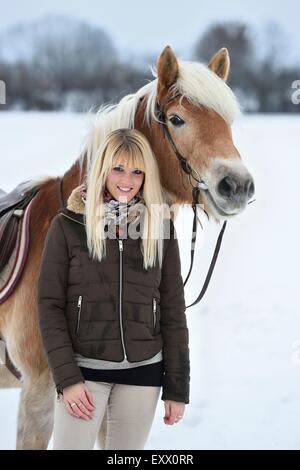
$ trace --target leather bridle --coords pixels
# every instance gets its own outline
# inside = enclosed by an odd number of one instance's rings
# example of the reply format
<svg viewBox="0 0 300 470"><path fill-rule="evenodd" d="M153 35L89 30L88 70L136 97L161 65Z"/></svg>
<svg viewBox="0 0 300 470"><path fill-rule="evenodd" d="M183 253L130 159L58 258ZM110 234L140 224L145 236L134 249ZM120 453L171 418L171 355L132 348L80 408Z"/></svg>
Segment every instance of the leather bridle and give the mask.
<svg viewBox="0 0 300 470"><path fill-rule="evenodd" d="M185 157L180 153L175 144L168 128L166 114L158 102L156 102L155 110L155 114L163 133L165 139L167 138L179 162L181 169L188 175L190 183L192 187L192 208L194 213L191 244L191 259L189 271L184 283L185 286L189 278L192 271L197 233L197 204L199 204L199 200L200 190L206 190L207 188L206 184L201 178L196 170L190 165ZM192 307L201 301L206 291L208 286L216 263L223 237L227 222L228 221L224 221L218 237L213 256L202 288L196 300L186 308ZM192 178L195 180L196 184L193 185ZM204 211L207 216L209 215ZM176 97L172 97L173 100Z"/></svg>
<svg viewBox="0 0 300 470"><path fill-rule="evenodd" d="M184 283L185 286L191 274L193 266L196 239L197 235L197 219L201 225L201 223L197 217L197 204L199 204L199 200L200 190L204 190L207 188L205 182L200 177L197 171L191 167L187 160L178 150L169 131L169 130L165 113L157 101L155 109L155 113L163 132L164 138L167 138L179 162L181 169L188 175L190 183L192 187L192 209L194 213L193 222L191 244L191 258L189 271ZM224 221L218 237L212 259L202 288L196 300L186 308L188 308L193 306L200 302L206 291L208 286L216 263L223 237L227 222L228 221ZM63 177L61 177L59 183L59 196L61 208L64 208L63 185ZM207 216L208 218L208 213L203 209ZM193 184L192 179L196 182ZM174 99L175 95L171 98Z"/></svg>

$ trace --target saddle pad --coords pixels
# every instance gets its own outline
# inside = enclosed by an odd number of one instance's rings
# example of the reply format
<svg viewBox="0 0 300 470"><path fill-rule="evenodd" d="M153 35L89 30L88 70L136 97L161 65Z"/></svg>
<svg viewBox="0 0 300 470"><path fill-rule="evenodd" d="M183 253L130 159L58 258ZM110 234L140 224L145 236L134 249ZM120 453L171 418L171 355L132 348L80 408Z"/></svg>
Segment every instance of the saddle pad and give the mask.
<svg viewBox="0 0 300 470"><path fill-rule="evenodd" d="M2 304L12 293L15 288L24 268L28 252L29 244L29 230L30 212L35 196L24 210L23 216L21 218L18 227L18 233L15 247L5 267L0 273L0 304Z"/></svg>

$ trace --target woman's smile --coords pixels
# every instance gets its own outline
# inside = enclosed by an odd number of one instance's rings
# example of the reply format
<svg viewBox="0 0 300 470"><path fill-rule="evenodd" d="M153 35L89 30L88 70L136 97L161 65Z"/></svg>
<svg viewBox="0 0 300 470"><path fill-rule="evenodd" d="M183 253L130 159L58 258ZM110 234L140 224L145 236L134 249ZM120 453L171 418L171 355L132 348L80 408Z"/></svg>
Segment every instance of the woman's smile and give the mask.
<svg viewBox="0 0 300 470"><path fill-rule="evenodd" d="M118 189L122 192L130 193L129 192L134 188L129 188L121 187L117 186Z"/></svg>
<svg viewBox="0 0 300 470"><path fill-rule="evenodd" d="M122 163L119 163L114 166L109 173L106 180L106 186L107 190L111 193L113 197L121 202L129 202L139 191L143 183L145 175L143 171L138 168L130 166L126 162L122 161Z"/></svg>

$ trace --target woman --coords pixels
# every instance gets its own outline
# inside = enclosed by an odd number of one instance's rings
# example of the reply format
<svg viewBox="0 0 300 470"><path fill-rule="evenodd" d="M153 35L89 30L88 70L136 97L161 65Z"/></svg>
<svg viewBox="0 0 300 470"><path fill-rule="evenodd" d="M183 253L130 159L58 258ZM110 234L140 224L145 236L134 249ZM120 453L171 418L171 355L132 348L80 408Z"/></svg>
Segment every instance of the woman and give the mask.
<svg viewBox="0 0 300 470"><path fill-rule="evenodd" d="M121 129L111 133L104 142L99 155L87 173L86 183L74 189L69 197L67 206L52 221L47 235L40 268L38 286L38 303L40 327L44 347L57 389L54 424L54 449L92 449L105 412L107 411L107 431L105 449L143 449L151 428L161 388L165 409L164 423L172 425L183 417L185 406L189 401L189 354L184 295L178 244L174 224L167 213L156 161L146 138L137 130Z"/></svg>

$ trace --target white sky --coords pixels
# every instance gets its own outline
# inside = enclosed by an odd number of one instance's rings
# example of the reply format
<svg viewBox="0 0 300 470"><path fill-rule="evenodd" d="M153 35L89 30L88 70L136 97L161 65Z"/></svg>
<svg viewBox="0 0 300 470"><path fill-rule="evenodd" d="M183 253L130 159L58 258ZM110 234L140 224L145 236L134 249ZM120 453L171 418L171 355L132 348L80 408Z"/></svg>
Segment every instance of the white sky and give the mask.
<svg viewBox="0 0 300 470"><path fill-rule="evenodd" d="M0 31L17 22L31 21L48 13L71 15L97 25L101 27L109 33L119 51L125 53L131 52L137 54L158 53L165 45L170 44L178 55L182 54L187 59L195 42L212 21L221 21L235 19L243 20L258 28L270 21L276 21L282 26L287 35L288 42L287 46L293 58L300 58L299 8L297 0L231 0L150 0L146 2L141 0L110 0L106 1L98 0L75 0L69 1L51 0L12 0L8 2L0 0Z"/></svg>

